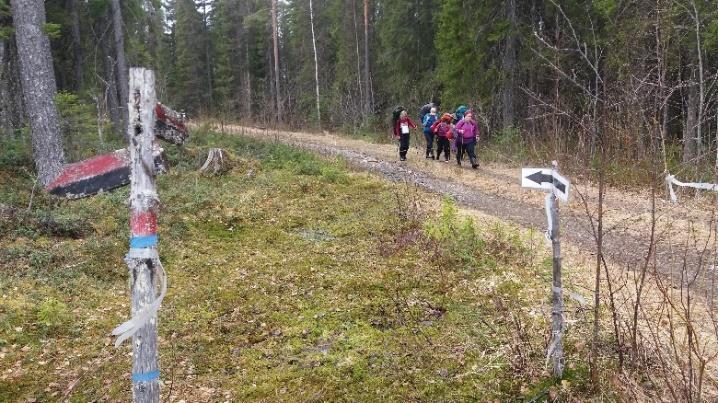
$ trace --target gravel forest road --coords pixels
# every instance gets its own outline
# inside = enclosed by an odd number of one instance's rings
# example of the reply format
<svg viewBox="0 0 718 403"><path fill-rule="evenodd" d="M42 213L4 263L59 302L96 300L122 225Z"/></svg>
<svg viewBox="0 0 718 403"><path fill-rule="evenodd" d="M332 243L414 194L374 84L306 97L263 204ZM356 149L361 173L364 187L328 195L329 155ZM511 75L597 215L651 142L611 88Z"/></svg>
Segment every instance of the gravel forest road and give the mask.
<svg viewBox="0 0 718 403"><path fill-rule="evenodd" d="M501 164L484 164L477 170L451 162L446 163L423 158L423 144L413 144L406 162L398 162L397 146L392 144L378 144L337 135L282 131L240 126L224 125L223 131L246 136L274 140L326 156L343 158L356 169L372 172L392 181L410 183L431 192L452 197L462 206L526 228L534 228L542 231L547 227L543 192L520 187L520 166L509 166ZM711 231L714 221L714 207L708 194L695 198L683 197L678 204L669 203L662 194L656 197L655 218L654 254L650 260L659 272L671 278L676 286L691 280L695 274L697 286L705 291L712 290L715 279L714 267L716 246L715 231ZM604 214L604 257L612 264L618 264L625 270L640 272L644 266L651 242L652 207L650 189L633 192L610 188L605 193ZM592 183L573 181L569 203L561 203L561 238L587 253L595 254L596 246L594 230L598 190Z"/></svg>

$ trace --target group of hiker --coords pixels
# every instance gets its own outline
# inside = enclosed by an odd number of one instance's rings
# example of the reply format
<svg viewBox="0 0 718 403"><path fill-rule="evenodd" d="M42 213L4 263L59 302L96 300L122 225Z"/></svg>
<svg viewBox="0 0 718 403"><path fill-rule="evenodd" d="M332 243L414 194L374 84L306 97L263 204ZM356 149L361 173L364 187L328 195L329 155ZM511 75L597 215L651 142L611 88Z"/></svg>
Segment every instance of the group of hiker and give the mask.
<svg viewBox="0 0 718 403"><path fill-rule="evenodd" d="M426 159L442 161L441 156L444 156L443 162L449 162L451 150L455 151L457 164L461 166L464 155L468 156L472 168L477 169L479 165L476 155L476 144L479 137L479 126L474 116L474 112L463 105L457 108L454 113L443 113L439 116L435 103L430 103L425 105L420 109L419 116L426 142ZM399 155L401 161L405 161L409 148L411 129L417 129L417 125L409 118L408 113L403 107L397 107L393 113L393 130L394 138L399 140ZM433 147L436 142L436 153Z"/></svg>

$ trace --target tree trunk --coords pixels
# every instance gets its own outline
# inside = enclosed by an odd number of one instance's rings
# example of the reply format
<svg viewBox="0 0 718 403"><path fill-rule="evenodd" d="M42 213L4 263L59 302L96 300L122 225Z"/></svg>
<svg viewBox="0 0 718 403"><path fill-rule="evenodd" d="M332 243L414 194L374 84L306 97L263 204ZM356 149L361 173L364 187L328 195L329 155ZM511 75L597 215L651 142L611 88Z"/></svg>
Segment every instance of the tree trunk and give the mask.
<svg viewBox="0 0 718 403"><path fill-rule="evenodd" d="M0 136L6 135L12 132L12 128L10 116L10 99L8 69L8 64L6 54L6 41L0 38Z"/></svg>
<svg viewBox="0 0 718 403"><path fill-rule="evenodd" d="M102 52L104 64L106 88L105 95L107 102L107 109L113 128L113 133L125 137L126 128L123 128L123 124L117 91L114 59L111 57L112 51L112 47L108 40L104 40L102 44Z"/></svg>
<svg viewBox="0 0 718 403"><path fill-rule="evenodd" d="M364 104L366 114L371 114L373 110L373 99L371 87L369 41L369 0L364 0L364 63L364 95L365 97Z"/></svg>
<svg viewBox="0 0 718 403"><path fill-rule="evenodd" d="M119 0L111 0L111 13L116 57L117 85L120 103L120 114L122 123L121 127L126 128L128 125L128 113L127 106L129 101L129 97L128 93L129 89L128 70L124 47L123 21L120 2ZM125 139L128 140L126 132Z"/></svg>
<svg viewBox="0 0 718 403"><path fill-rule="evenodd" d="M361 59L360 52L360 45L358 29L357 24L357 18L356 1L352 0L352 13L354 29L355 43L356 58L357 78L357 90L359 94L359 103L364 103L364 97L362 85Z"/></svg>
<svg viewBox="0 0 718 403"><path fill-rule="evenodd" d="M158 23L158 18L156 9L152 0L145 0L144 5L147 11L147 18L146 22L147 26L147 45L148 51L154 63L154 68L158 68L159 64L158 46L157 41L158 34L156 30Z"/></svg>
<svg viewBox="0 0 718 403"><path fill-rule="evenodd" d="M505 2L507 18L510 25L508 33L505 40L505 46L502 58L502 67L504 74L504 79L502 83L501 97L502 111L502 124L503 128L513 127L515 120L515 100L517 77L517 58L516 51L517 40L516 36L517 22L517 9L516 0L509 0Z"/></svg>
<svg viewBox="0 0 718 403"><path fill-rule="evenodd" d="M213 111L213 102L214 98L213 91L213 71L211 55L211 50L212 42L209 31L208 20L207 2L206 1L202 3L203 11L203 25L205 37L205 56L207 80L207 111L210 115Z"/></svg>
<svg viewBox="0 0 718 403"><path fill-rule="evenodd" d="M10 120L13 129L17 134L21 130L25 123L25 106L23 101L21 81L21 75L19 62L19 58L15 41L7 41L6 44L7 71L8 79L7 83L10 97L8 101Z"/></svg>
<svg viewBox="0 0 718 403"><path fill-rule="evenodd" d="M699 95L697 87L695 85L689 87L687 96L684 121L683 136L683 163L695 163L698 151L696 131L698 124L697 119L698 115Z"/></svg>
<svg viewBox="0 0 718 403"><path fill-rule="evenodd" d="M241 46L242 59L238 76L240 77L240 93L243 98L240 102L242 115L245 119L252 119L252 88L250 68L249 43L249 32L245 27L244 22L240 22L237 32L238 38L238 42ZM242 1L239 5L239 13L241 16L249 14L250 10L246 1Z"/></svg>
<svg viewBox="0 0 718 403"><path fill-rule="evenodd" d="M703 139L703 125L705 102L705 83L701 34L701 25L698 11L694 0L690 2L694 11L695 32L696 40L696 44L698 83L698 95L697 116L695 134L695 144L697 157L700 157L702 153Z"/></svg>
<svg viewBox="0 0 718 403"><path fill-rule="evenodd" d="M83 52L81 39L80 22L77 0L68 0L69 4L71 24L71 30L73 46L74 65L75 83L75 87L78 92L82 89L84 82L83 59Z"/></svg>
<svg viewBox="0 0 718 403"><path fill-rule="evenodd" d="M312 0L309 0L310 21L311 27L312 41L314 61L315 73L315 86L316 104L317 120L319 128L321 128L321 121L320 98L319 84L318 69L318 62L316 42L315 32L314 27L313 8L313 4Z"/></svg>
<svg viewBox="0 0 718 403"><path fill-rule="evenodd" d="M280 86L279 52L278 41L278 32L277 9L277 0L271 0L272 35L273 39L274 76L275 86L276 117L276 121L281 123L282 115L282 106Z"/></svg>
<svg viewBox="0 0 718 403"><path fill-rule="evenodd" d="M54 74L49 39L44 33L44 26L46 22L44 3L42 0L12 0L11 3L20 68L24 101L29 118L33 149L33 154L39 182L44 186L48 185L60 172L64 163L64 154L57 110L53 98L57 90Z"/></svg>

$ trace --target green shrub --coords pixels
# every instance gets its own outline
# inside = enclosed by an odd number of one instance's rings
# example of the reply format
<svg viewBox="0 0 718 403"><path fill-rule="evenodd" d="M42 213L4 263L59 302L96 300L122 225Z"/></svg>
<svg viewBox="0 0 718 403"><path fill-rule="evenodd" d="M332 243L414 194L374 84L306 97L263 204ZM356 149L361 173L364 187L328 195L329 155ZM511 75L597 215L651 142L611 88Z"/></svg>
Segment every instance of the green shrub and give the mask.
<svg viewBox="0 0 718 403"><path fill-rule="evenodd" d="M38 250L34 250L29 254L28 258L30 266L34 269L48 269L52 262L54 257L53 253L49 251Z"/></svg>
<svg viewBox="0 0 718 403"><path fill-rule="evenodd" d="M453 200L449 198L444 198L442 202L442 208L437 222L427 222L425 226L425 231L428 236L439 244L440 249L446 257L450 260L458 259L460 261L470 265L476 263L476 258L481 252L483 248L483 243L477 234L473 220L468 217L460 220L458 216L458 210Z"/></svg>
<svg viewBox="0 0 718 403"><path fill-rule="evenodd" d="M44 300L39 306L36 313L36 322L50 331L56 331L63 327L69 320L70 314L68 306L54 298L50 297Z"/></svg>
<svg viewBox="0 0 718 403"><path fill-rule="evenodd" d="M332 183L348 183L348 175L343 171L335 167L331 166L327 166L323 168L322 167L321 172L322 176L327 182Z"/></svg>
<svg viewBox="0 0 718 403"><path fill-rule="evenodd" d="M320 166L314 161L306 160L300 160L295 167L295 172L300 175L317 176L322 175L322 170Z"/></svg>
<svg viewBox="0 0 718 403"><path fill-rule="evenodd" d="M468 266L473 266L478 264L482 266L497 267L499 262L506 264L526 264L530 259L530 250L525 244L518 231L508 227L497 224L480 234L472 218L468 217L460 218L454 201L449 198L444 198L440 215L436 221L430 221L425 224L424 231L429 238L437 243L440 256L449 261L458 261Z"/></svg>

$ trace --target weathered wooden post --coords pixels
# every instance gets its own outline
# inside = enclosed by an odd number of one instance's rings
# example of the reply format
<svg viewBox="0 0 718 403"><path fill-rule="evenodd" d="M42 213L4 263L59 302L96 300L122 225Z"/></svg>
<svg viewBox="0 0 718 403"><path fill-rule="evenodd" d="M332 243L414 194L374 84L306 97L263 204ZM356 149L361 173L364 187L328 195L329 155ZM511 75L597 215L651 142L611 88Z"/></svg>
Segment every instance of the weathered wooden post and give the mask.
<svg viewBox="0 0 718 403"><path fill-rule="evenodd" d="M522 187L541 189L548 191L545 202L548 225L547 237L551 240L553 253L552 288L551 338L547 351L547 362L551 361L553 369L553 375L559 378L563 376L564 362L562 339L565 328L564 319L564 307L562 293L560 236L558 198L567 203L570 186L570 182L559 174L557 161L552 161L552 169L532 168L523 168L521 176Z"/></svg>
<svg viewBox="0 0 718 403"><path fill-rule="evenodd" d="M117 346L127 338L132 337L133 352L132 385L134 402L158 402L160 389L157 344L157 310L166 292L166 277L157 253L157 212L159 201L155 185L155 170L152 153L155 105L155 81L153 71L142 68L131 68L130 73L130 92L128 133L129 141L131 194L130 199L131 217L130 221L131 233L129 252L125 259L130 272L131 304L132 319L117 327L111 334L119 336L115 344ZM161 284L160 296L156 296L156 282L158 278Z"/></svg>
<svg viewBox="0 0 718 403"><path fill-rule="evenodd" d="M562 341L564 326L564 307L562 293L562 278L559 215L559 210L556 192L557 185L558 167L557 161L552 161L552 173L553 189L547 197L550 201L549 206L550 212L551 228L550 237L552 244L553 255L552 270L552 324L551 328L552 332L552 339L549 345L549 353L551 356L554 377L561 378L563 374L564 360Z"/></svg>

